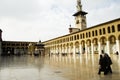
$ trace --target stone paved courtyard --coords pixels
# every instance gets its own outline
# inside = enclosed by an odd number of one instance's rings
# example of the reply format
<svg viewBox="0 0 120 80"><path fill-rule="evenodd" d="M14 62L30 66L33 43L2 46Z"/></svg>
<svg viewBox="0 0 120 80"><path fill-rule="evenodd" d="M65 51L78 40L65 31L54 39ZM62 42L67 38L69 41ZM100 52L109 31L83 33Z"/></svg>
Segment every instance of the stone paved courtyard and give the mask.
<svg viewBox="0 0 120 80"><path fill-rule="evenodd" d="M120 57L117 55L110 55L112 59L113 63L112 67L113 73L113 74L104 75L102 72L101 75L96 74L98 73L98 66L99 68L98 61L99 59L98 54L92 55L88 55L84 54L82 55L78 55L74 57L70 56L61 56L53 55L50 57L47 56L43 57L36 57L28 55L24 56L1 56L0 59L0 80L120 80Z"/></svg>

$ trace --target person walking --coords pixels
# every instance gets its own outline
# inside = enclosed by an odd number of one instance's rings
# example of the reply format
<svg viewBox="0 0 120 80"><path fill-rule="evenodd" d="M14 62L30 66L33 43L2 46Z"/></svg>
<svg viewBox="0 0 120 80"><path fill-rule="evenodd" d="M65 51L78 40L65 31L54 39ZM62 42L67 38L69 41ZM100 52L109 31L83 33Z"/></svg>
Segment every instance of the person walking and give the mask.
<svg viewBox="0 0 120 80"><path fill-rule="evenodd" d="M103 57L105 56L101 54L100 57L99 62L99 66L100 64L98 74L100 75L102 71L103 71L106 76L107 72L107 68L106 70L107 65L107 61L105 57Z"/></svg>
<svg viewBox="0 0 120 80"><path fill-rule="evenodd" d="M103 53L100 54L99 65L100 65L98 74L100 75L101 71L105 72L104 73L105 76L108 72L112 73L112 70L110 66L112 63L112 62L109 56L107 55L109 54L104 53L103 49L101 52Z"/></svg>
<svg viewBox="0 0 120 80"><path fill-rule="evenodd" d="M105 53L105 57L107 60L107 65L106 70L107 68L107 73L112 73L111 64L112 66L112 61L110 57L107 53Z"/></svg>

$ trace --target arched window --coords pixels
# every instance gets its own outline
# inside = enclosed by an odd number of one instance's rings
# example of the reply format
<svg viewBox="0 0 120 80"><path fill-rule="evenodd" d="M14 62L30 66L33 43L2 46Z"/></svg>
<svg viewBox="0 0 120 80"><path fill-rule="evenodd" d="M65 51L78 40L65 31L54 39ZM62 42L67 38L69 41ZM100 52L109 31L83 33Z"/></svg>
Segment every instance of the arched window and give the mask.
<svg viewBox="0 0 120 80"><path fill-rule="evenodd" d="M72 37L72 42L73 40L73 35Z"/></svg>
<svg viewBox="0 0 120 80"><path fill-rule="evenodd" d="M108 27L108 33L110 33L110 27Z"/></svg>
<svg viewBox="0 0 120 80"><path fill-rule="evenodd" d="M71 38L70 36L70 40L71 42Z"/></svg>
<svg viewBox="0 0 120 80"><path fill-rule="evenodd" d="M95 31L96 37L98 35L97 30Z"/></svg>
<svg viewBox="0 0 120 80"><path fill-rule="evenodd" d="M107 33L105 32L105 28L103 28L103 34Z"/></svg>
<svg viewBox="0 0 120 80"><path fill-rule="evenodd" d="M79 35L77 35L77 39L79 39Z"/></svg>
<svg viewBox="0 0 120 80"><path fill-rule="evenodd" d="M115 32L115 28L113 24L112 28L112 32Z"/></svg>
<svg viewBox="0 0 120 80"><path fill-rule="evenodd" d="M78 21L77 19L76 24L79 24L79 20Z"/></svg>
<svg viewBox="0 0 120 80"><path fill-rule="evenodd" d="M69 42L69 38L68 36L68 40Z"/></svg>
<svg viewBox="0 0 120 80"><path fill-rule="evenodd" d="M86 39L88 37L88 33L86 31Z"/></svg>
<svg viewBox="0 0 120 80"><path fill-rule="evenodd" d="M120 31L120 24L118 24L118 25L117 28L118 26L118 31Z"/></svg>
<svg viewBox="0 0 120 80"><path fill-rule="evenodd" d="M89 33L89 37L91 37L90 31Z"/></svg>
<svg viewBox="0 0 120 80"><path fill-rule="evenodd" d="M76 34L74 37L74 40L76 40Z"/></svg>
<svg viewBox="0 0 120 80"><path fill-rule="evenodd" d="M102 32L100 28L99 30L99 34L102 35Z"/></svg>
<svg viewBox="0 0 120 80"><path fill-rule="evenodd" d="M94 31L92 31L92 36L94 36Z"/></svg>
<svg viewBox="0 0 120 80"><path fill-rule="evenodd" d="M83 39L84 37L84 32L83 34Z"/></svg>
<svg viewBox="0 0 120 80"><path fill-rule="evenodd" d="M80 34L81 40L82 38L82 34Z"/></svg>

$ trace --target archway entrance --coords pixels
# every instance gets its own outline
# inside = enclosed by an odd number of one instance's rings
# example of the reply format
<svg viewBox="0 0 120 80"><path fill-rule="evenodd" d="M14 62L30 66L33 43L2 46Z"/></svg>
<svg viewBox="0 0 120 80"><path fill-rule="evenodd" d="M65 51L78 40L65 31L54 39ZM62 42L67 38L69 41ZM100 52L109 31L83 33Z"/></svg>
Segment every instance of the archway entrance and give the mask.
<svg viewBox="0 0 120 80"><path fill-rule="evenodd" d="M116 52L116 40L115 35L114 37L113 35L109 37L110 45L110 55L112 52L112 54Z"/></svg>
<svg viewBox="0 0 120 80"><path fill-rule="evenodd" d="M93 40L93 52L96 54L98 54L98 39L96 38L94 39Z"/></svg>
<svg viewBox="0 0 120 80"><path fill-rule="evenodd" d="M85 41L82 41L81 43L82 47L82 51L81 51L83 55L85 52Z"/></svg>
<svg viewBox="0 0 120 80"><path fill-rule="evenodd" d="M91 40L87 40L86 45L87 43L87 53L90 54L91 52Z"/></svg>
<svg viewBox="0 0 120 80"><path fill-rule="evenodd" d="M107 41L105 37L101 37L100 40L101 46L101 50L104 50L102 51L107 52L107 50L106 41Z"/></svg>
<svg viewBox="0 0 120 80"><path fill-rule="evenodd" d="M79 42L76 42L75 45L75 52L76 54L80 54L79 47Z"/></svg>

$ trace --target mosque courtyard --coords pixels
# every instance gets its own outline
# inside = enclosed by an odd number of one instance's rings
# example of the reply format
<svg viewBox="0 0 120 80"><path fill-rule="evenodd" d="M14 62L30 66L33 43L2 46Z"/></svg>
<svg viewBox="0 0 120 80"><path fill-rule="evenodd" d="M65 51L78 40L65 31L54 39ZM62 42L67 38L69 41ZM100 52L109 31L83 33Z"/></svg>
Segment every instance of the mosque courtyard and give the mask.
<svg viewBox="0 0 120 80"><path fill-rule="evenodd" d="M113 64L112 65L112 69L113 73L111 74L104 75L102 72L101 75L96 74L98 73L99 65L98 63L99 59L99 55L97 54L91 55L93 54L81 54L83 55L79 55L73 56L75 57L68 55L70 56L61 56L55 55L42 57L40 56L32 56L28 55L18 56L1 56L0 59L0 80L120 80L120 57L119 55L111 54L110 56L112 60Z"/></svg>

